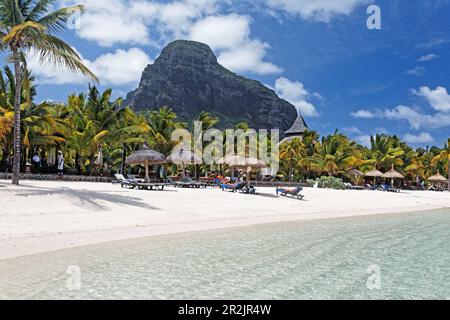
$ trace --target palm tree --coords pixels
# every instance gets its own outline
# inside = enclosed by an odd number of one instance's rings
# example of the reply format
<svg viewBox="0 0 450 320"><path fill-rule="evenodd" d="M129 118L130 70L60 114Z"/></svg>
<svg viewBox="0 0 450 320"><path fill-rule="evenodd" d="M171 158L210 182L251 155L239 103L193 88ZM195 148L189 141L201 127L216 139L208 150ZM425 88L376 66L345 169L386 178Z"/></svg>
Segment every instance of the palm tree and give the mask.
<svg viewBox="0 0 450 320"><path fill-rule="evenodd" d="M280 159L286 163L287 163L288 168L289 182L292 182L293 178L294 168L294 163L299 163L304 156L305 152L302 142L300 138L296 138L288 142L282 144L280 150Z"/></svg>
<svg viewBox="0 0 450 320"><path fill-rule="evenodd" d="M45 102L40 104L35 104L33 100L36 94L36 86L33 84L34 78L26 67L23 65L21 73L22 80L20 105L21 115L21 123L20 127L21 131L21 146L23 146L25 157L22 157L21 162L25 163L30 150L57 144L64 141L60 134L62 131L61 126L62 122L55 113L54 104L49 102ZM3 156L9 155L14 138L11 132L14 116L14 96L16 80L14 74L9 67L4 67L5 78L0 72L0 112L1 122L5 124L5 128L1 130L3 138ZM5 164L6 159L2 159L2 168Z"/></svg>
<svg viewBox="0 0 450 320"><path fill-rule="evenodd" d="M376 135L371 137L371 147L365 150L364 161L365 166L369 168L375 168L381 170L387 171L391 168L393 164L397 167L402 167L404 164L403 158L405 154L405 151L402 147L404 146L398 138L398 137L381 134Z"/></svg>
<svg viewBox="0 0 450 320"><path fill-rule="evenodd" d="M158 110L151 111L145 115L145 117L151 130L152 136L151 147L156 150L168 156L172 151L175 143L171 141L173 131L180 128L184 128L185 124L177 121L177 115L171 108L167 107L163 107Z"/></svg>
<svg viewBox="0 0 450 320"><path fill-rule="evenodd" d="M327 176L335 176L339 174L342 174L355 167L359 164L361 156L355 142L350 141L349 138L341 134L336 131L333 135L323 137L321 142L317 147L317 153L313 155L311 161L313 165L313 168L320 169L329 175Z"/></svg>
<svg viewBox="0 0 450 320"><path fill-rule="evenodd" d="M439 155L435 156L432 161L432 162L437 168L441 168L446 171L447 171L448 177L448 189L450 192L450 139L449 137L447 144L448 145L445 145L443 150L441 151Z"/></svg>
<svg viewBox="0 0 450 320"><path fill-rule="evenodd" d="M112 89L107 89L101 94L95 86L89 88L88 94L72 95L69 98L67 108L68 112L65 113L65 122L68 129L66 133L67 143L68 149L75 152L74 157L75 166L78 173L81 173L81 162L84 160L89 163L88 171L92 173L94 166L95 154L100 146L115 134L116 136L119 134L118 123L124 112L121 99L111 101Z"/></svg>
<svg viewBox="0 0 450 320"><path fill-rule="evenodd" d="M111 150L111 157L116 154L121 156L120 163L120 172L125 174L125 163L129 146L130 145L137 145L142 146L146 141L145 136L152 132L144 117L137 115L131 108L127 107L120 110L117 115L117 122L111 135L109 143L109 146Z"/></svg>
<svg viewBox="0 0 450 320"><path fill-rule="evenodd" d="M0 28L1 48L11 53L10 63L13 63L16 79L14 107L14 149L13 184L19 184L20 162L21 123L20 105L21 89L22 81L21 76L22 66L25 61L25 54L29 53L38 54L42 63L50 63L54 65L67 67L70 71L79 72L98 82L95 75L85 66L80 57L72 47L54 35L57 32L64 29L68 20L74 13L83 11L82 5L67 7L50 12L50 8L55 4L57 0L0 0Z"/></svg>

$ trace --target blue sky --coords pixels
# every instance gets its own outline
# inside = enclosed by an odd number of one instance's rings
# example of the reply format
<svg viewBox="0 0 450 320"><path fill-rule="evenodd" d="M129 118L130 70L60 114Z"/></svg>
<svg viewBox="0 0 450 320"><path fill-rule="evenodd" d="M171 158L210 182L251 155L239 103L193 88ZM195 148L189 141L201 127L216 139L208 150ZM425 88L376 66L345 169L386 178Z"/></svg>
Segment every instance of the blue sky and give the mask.
<svg viewBox="0 0 450 320"><path fill-rule="evenodd" d="M84 3L88 11L73 23L70 30L60 35L75 47L101 79L103 88L112 87L117 95L122 96L137 86L143 68L154 60L167 43L177 38L204 41L212 47L222 64L239 74L256 79L271 87L301 110L310 126L322 134L330 133L338 128L361 143L366 144L370 135L377 133L397 134L415 146L440 145L450 136L450 0L409 1L405 0L373 1L361 0L176 0L172 1L118 0L101 1L89 0L61 0L60 4ZM30 56L30 65L39 81L39 99L65 100L68 93L86 90L87 81L74 74L41 66ZM369 30L366 25L368 5L377 4L381 10L381 30Z"/></svg>

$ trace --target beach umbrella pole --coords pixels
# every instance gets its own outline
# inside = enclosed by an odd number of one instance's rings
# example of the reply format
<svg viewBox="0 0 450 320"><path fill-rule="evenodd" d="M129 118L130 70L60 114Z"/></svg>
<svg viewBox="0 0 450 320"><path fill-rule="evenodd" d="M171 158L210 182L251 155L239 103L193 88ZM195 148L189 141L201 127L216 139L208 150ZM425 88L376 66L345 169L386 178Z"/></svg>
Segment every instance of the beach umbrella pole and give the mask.
<svg viewBox="0 0 450 320"><path fill-rule="evenodd" d="M145 161L145 180L148 181L149 179L149 161Z"/></svg>

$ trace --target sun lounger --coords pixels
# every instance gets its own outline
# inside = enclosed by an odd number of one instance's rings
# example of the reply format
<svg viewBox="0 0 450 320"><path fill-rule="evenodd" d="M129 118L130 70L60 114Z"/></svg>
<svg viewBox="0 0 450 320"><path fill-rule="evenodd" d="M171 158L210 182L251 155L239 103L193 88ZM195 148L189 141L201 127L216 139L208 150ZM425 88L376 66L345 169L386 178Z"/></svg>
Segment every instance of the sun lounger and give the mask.
<svg viewBox="0 0 450 320"><path fill-rule="evenodd" d="M201 188L206 188L211 185L198 181L191 179L193 178L187 177L185 178L184 178L182 182L188 183L192 186L190 187Z"/></svg>
<svg viewBox="0 0 450 320"><path fill-rule="evenodd" d="M144 182L137 182L133 185L136 186L133 188L137 188L143 190L159 190L163 191L167 184L163 183Z"/></svg>
<svg viewBox="0 0 450 320"><path fill-rule="evenodd" d="M169 178L167 179L170 185L175 187L182 188L190 188L194 186L190 183L183 181L176 181L172 178Z"/></svg>
<svg viewBox="0 0 450 320"><path fill-rule="evenodd" d="M365 188L361 186L355 186L350 183L344 183L345 187L350 190L364 190Z"/></svg>
<svg viewBox="0 0 450 320"><path fill-rule="evenodd" d="M401 191L400 189L396 189L391 187L392 186L386 185L381 185L380 188L381 191L392 192L396 193L400 193Z"/></svg>
<svg viewBox="0 0 450 320"><path fill-rule="evenodd" d="M133 180L128 179L122 174L115 174L114 176L114 180L111 182L115 185L116 184L120 184L122 188L131 188L131 183L132 185Z"/></svg>
<svg viewBox="0 0 450 320"><path fill-rule="evenodd" d="M226 191L237 192L245 189L246 185L245 183L238 183L234 184L224 184L220 185L222 190L222 191Z"/></svg>
<svg viewBox="0 0 450 320"><path fill-rule="evenodd" d="M114 179L112 180L112 184L118 184L122 182L128 180L121 174L114 174Z"/></svg>
<svg viewBox="0 0 450 320"><path fill-rule="evenodd" d="M303 188L299 186L295 188L291 188L277 187L276 191L277 195L280 195L286 197L290 196L298 199L301 200L304 198L304 195L300 194L301 191L303 191Z"/></svg>

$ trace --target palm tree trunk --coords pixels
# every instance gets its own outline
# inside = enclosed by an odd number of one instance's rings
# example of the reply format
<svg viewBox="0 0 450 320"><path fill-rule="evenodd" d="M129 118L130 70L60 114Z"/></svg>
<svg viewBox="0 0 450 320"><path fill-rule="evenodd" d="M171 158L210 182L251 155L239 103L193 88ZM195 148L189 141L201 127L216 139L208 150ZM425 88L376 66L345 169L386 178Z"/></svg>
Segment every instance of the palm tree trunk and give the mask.
<svg viewBox="0 0 450 320"><path fill-rule="evenodd" d="M126 167L125 169L126 163L125 164L126 160L127 153L126 155L127 150L127 146L126 143L123 143L122 159L121 168L121 174L125 174Z"/></svg>
<svg viewBox="0 0 450 320"><path fill-rule="evenodd" d="M21 71L20 56L19 51L17 47L13 46L12 48L14 64L15 72L15 77L16 81L15 88L14 114L14 149L13 170L12 183L19 186L20 162L21 158L20 154L21 150L21 116L20 112L21 98L21 85L22 81L21 76Z"/></svg>

